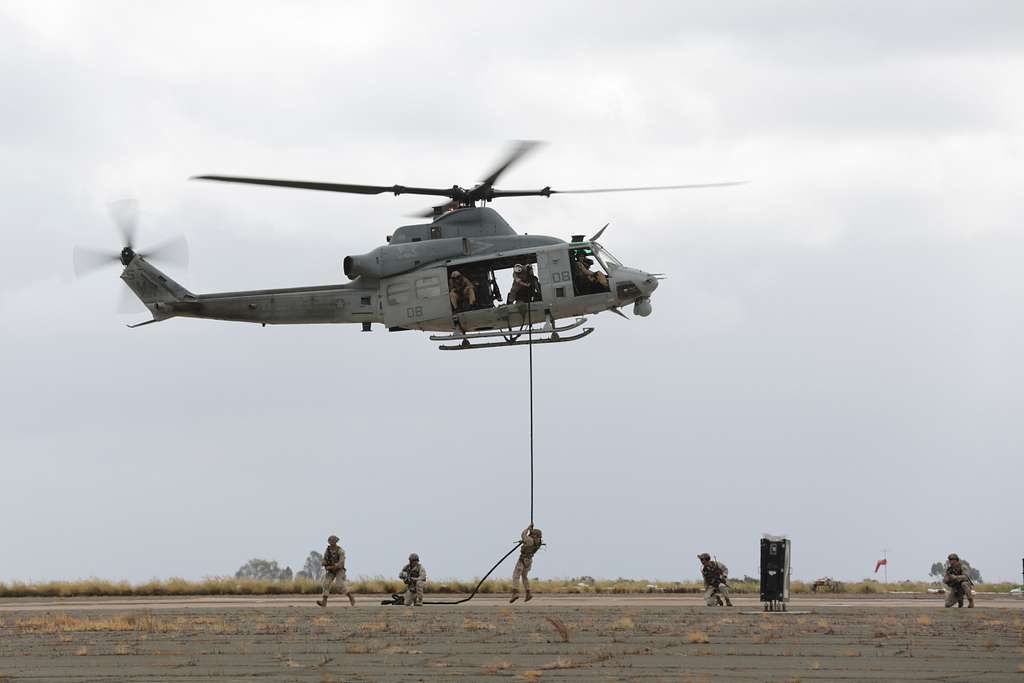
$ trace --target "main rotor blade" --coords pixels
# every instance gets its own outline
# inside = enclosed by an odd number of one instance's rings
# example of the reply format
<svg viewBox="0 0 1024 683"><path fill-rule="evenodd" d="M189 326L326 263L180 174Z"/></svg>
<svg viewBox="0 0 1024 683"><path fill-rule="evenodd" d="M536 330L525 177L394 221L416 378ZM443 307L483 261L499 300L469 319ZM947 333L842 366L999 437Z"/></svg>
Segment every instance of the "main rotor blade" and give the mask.
<svg viewBox="0 0 1024 683"><path fill-rule="evenodd" d="M85 247L75 246L73 250L73 266L76 277L82 277L104 267L120 260L120 254L86 248Z"/></svg>
<svg viewBox="0 0 1024 683"><path fill-rule="evenodd" d="M133 249L137 232L139 211L137 201L133 199L124 199L111 204L109 208L112 217L117 227L122 239L122 245Z"/></svg>
<svg viewBox="0 0 1024 683"><path fill-rule="evenodd" d="M413 194L435 196L445 196L453 198L457 188L430 188L410 187L399 185L388 186L366 185L270 179L246 177L211 175L192 176L192 179L209 180L225 182L316 190L321 191L374 195L391 192L396 195L403 194Z"/></svg>
<svg viewBox="0 0 1024 683"><path fill-rule="evenodd" d="M480 187L490 188L498 179L510 167L531 151L542 143L538 141L519 141L514 146L504 161L498 166L480 183Z"/></svg>
<svg viewBox="0 0 1024 683"><path fill-rule="evenodd" d="M659 186L616 188L565 190L549 190L549 194L575 194L598 193L625 192L638 191L664 190L687 189L732 186L745 184L749 181L735 181L729 182Z"/></svg>
<svg viewBox="0 0 1024 683"><path fill-rule="evenodd" d="M177 266L183 268L187 268L189 261L188 244L184 235L179 235L161 243L154 247L139 255L149 260L161 261L167 264Z"/></svg>
<svg viewBox="0 0 1024 683"><path fill-rule="evenodd" d="M542 196L548 197L555 194L578 194L665 190L689 189L730 186L746 184L748 181L692 184L665 186L632 187L620 188L583 189L573 190L555 190L548 187L537 190L491 190L483 198L488 200L496 198L509 197Z"/></svg>

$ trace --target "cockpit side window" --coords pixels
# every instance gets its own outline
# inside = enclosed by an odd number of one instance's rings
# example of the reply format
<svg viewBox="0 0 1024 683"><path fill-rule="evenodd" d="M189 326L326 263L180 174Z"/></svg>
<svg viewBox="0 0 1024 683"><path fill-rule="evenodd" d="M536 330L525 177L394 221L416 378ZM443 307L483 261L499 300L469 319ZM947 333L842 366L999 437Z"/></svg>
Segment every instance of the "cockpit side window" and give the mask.
<svg viewBox="0 0 1024 683"><path fill-rule="evenodd" d="M572 270L572 277L576 295L583 295L610 292L608 277L591 247L581 247L570 250L570 262Z"/></svg>

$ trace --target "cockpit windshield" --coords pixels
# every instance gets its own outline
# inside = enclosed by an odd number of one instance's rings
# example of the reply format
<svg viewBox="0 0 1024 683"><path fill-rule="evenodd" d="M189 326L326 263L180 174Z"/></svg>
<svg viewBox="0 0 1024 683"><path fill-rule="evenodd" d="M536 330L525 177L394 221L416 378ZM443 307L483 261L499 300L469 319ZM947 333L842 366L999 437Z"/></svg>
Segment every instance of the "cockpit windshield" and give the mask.
<svg viewBox="0 0 1024 683"><path fill-rule="evenodd" d="M623 266L623 264L603 246L596 242L592 242L595 255L602 264L605 269L609 271L614 268L618 268Z"/></svg>

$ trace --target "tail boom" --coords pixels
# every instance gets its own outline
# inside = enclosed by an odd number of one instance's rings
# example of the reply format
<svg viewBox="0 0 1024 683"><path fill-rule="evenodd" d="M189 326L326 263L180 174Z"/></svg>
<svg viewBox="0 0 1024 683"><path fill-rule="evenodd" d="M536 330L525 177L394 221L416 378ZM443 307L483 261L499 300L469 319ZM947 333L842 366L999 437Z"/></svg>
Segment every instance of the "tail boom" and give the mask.
<svg viewBox="0 0 1024 683"><path fill-rule="evenodd" d="M154 322L175 317L187 317L266 324L359 323L384 322L379 308L377 287L363 288L359 280L342 285L336 285L230 292L195 295L140 257L135 257L120 276L152 313Z"/></svg>

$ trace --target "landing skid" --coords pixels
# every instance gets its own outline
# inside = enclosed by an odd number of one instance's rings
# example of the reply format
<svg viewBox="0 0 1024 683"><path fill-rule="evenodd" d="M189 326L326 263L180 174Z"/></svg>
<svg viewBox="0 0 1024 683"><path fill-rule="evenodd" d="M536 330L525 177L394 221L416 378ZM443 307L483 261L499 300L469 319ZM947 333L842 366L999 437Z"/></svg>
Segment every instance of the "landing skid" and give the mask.
<svg viewBox="0 0 1024 683"><path fill-rule="evenodd" d="M478 339L485 338L502 337L515 339L526 334L525 328L517 331L490 330L478 332L458 333L450 335L432 335L428 338L432 341L457 341ZM554 333L559 333L580 327L588 320L585 318L577 318L574 323L569 324L552 328L539 328L534 330L534 335Z"/></svg>
<svg viewBox="0 0 1024 683"><path fill-rule="evenodd" d="M593 332L595 328L584 328L580 333L566 337L559 336L557 332L551 333L551 336L531 340L523 333L510 337L506 336L506 341L472 344L469 339L463 339L461 345L440 345L438 349L456 351L502 347L532 344L536 345L571 342L584 338ZM538 332L534 335L543 335L548 333Z"/></svg>

